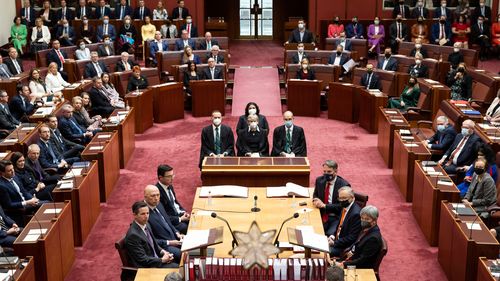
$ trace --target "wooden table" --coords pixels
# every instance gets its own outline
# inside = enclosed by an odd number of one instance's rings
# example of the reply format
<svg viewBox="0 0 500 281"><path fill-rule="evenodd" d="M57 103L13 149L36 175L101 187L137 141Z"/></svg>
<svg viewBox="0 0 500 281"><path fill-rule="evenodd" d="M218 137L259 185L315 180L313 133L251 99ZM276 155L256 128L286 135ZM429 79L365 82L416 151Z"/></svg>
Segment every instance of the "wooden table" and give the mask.
<svg viewBox="0 0 500 281"><path fill-rule="evenodd" d="M14 76L8 79L0 79L0 88L1 90L5 90L9 96L10 99L16 95L17 95L17 84L24 80L26 84L29 76L29 73L30 72L26 71L16 76Z"/></svg>
<svg viewBox="0 0 500 281"><path fill-rule="evenodd" d="M150 89L146 90L140 90L139 92L135 91L128 93L125 98L129 106L135 108L135 133L141 134L151 127L153 126L153 91Z"/></svg>
<svg viewBox="0 0 500 281"><path fill-rule="evenodd" d="M62 281L69 272L75 258L74 251L73 233L71 207L71 202L67 202L61 203L49 203L42 205L36 213L34 218L30 221L19 235L14 243L13 247L16 254L21 257L33 256L35 263L36 280L58 281ZM43 236L34 241L23 241L31 230L37 231L41 229L48 229ZM45 213L55 208L60 210L57 216L53 213Z"/></svg>
<svg viewBox="0 0 500 281"><path fill-rule="evenodd" d="M475 122L480 124L483 120L483 116L480 114L477 115L467 114L462 111L467 110L475 110L469 103L462 101L458 101L448 100L445 102L447 102L451 105L451 109L455 112L453 113L461 116L461 121L458 129L461 129L462 122L468 119L470 119Z"/></svg>
<svg viewBox="0 0 500 281"><path fill-rule="evenodd" d="M456 186L441 166L428 167L424 167L421 161L417 161L414 169L413 194L413 202L412 206L413 214L425 237L431 246L437 246L438 242L441 202L443 200L450 202L460 202L460 193ZM432 170L443 175L434 175ZM448 183L451 185L446 185Z"/></svg>
<svg viewBox="0 0 500 281"><path fill-rule="evenodd" d="M134 281L164 281L166 275L173 272L177 272L181 273L179 268L139 268L135 277Z"/></svg>
<svg viewBox="0 0 500 281"><path fill-rule="evenodd" d="M481 138L484 143L488 144L492 148L495 153L500 151L500 129L490 124L487 124L490 122L486 122L484 123L476 123L475 127L474 128L474 132Z"/></svg>
<svg viewBox="0 0 500 281"><path fill-rule="evenodd" d="M73 230L75 246L82 246L84 243L100 213L100 203L99 182L98 165L97 161L92 161L87 168L83 168L82 171L81 176L77 176L72 179L73 183L73 188L69 189L61 189L59 183L53 191L53 199L58 202L63 202L67 200L71 200L72 204L73 226Z"/></svg>
<svg viewBox="0 0 500 281"><path fill-rule="evenodd" d="M78 96L86 89L89 89L92 85L92 81L90 80L82 80L78 82L75 81L70 87L62 89L62 91L64 99L72 103L72 101L73 97ZM70 76L69 73L68 76Z"/></svg>
<svg viewBox="0 0 500 281"><path fill-rule="evenodd" d="M103 124L102 129L106 132L110 132L117 131L118 133L119 144L120 154L120 168L124 169L126 165L130 159L135 149L135 109L131 107L129 111L122 109L115 109L107 120L109 121Z"/></svg>
<svg viewBox="0 0 500 281"><path fill-rule="evenodd" d="M211 116L213 110L219 110L223 116L225 113L226 93L225 95L225 82L221 79L216 80L197 80L190 81L190 86L192 90L192 113L193 117Z"/></svg>
<svg viewBox="0 0 500 281"><path fill-rule="evenodd" d="M33 114L29 116L29 120L32 124L33 123L45 122L45 119L47 115L57 115L57 112L59 112L64 104L68 103L66 102L59 102L58 104L50 106L44 106L37 109ZM42 109L46 109L48 112L50 108L50 112L47 114L42 113Z"/></svg>
<svg viewBox="0 0 500 281"><path fill-rule="evenodd" d="M378 112L380 107L387 107L388 97L385 93L369 91L363 88L358 88L359 92L359 100L360 98L359 107L359 125L370 133L373 134L378 132Z"/></svg>
<svg viewBox="0 0 500 281"><path fill-rule="evenodd" d="M497 260L489 259L488 259L484 257L480 257L478 263L477 276L476 281L498 281L500 278L493 277L493 276L490 271L490 266L494 265L494 263L498 264Z"/></svg>
<svg viewBox="0 0 500 281"><path fill-rule="evenodd" d="M19 281L35 281L35 265L34 258L31 256L27 256L23 262L24 266L23 270L18 267L14 273L14 280Z"/></svg>
<svg viewBox="0 0 500 281"><path fill-rule="evenodd" d="M379 108L378 115L378 140L377 147L385 163L387 164L388 168L392 168L393 164L394 131L397 131L403 129L409 130L410 126L407 121L404 117L399 110L382 108Z"/></svg>
<svg viewBox="0 0 500 281"><path fill-rule="evenodd" d="M440 83L437 81L430 79L422 78L418 78L418 84L422 91L428 94L427 98L429 101L428 105L429 107L428 109L432 112L431 116L432 120L434 120L439 109L440 105L442 101L450 98L451 89L445 85Z"/></svg>
<svg viewBox="0 0 500 281"><path fill-rule="evenodd" d="M301 116L305 116L318 117L320 114L320 95L322 88L322 81L318 80L309 80L289 79L287 82L287 104L288 110L292 111L294 115Z"/></svg>
<svg viewBox="0 0 500 281"><path fill-rule="evenodd" d="M40 124L33 123L22 123L19 127L12 131L5 139L0 142L0 152L11 151L17 151L21 152L25 154L27 153L27 146L30 144L26 144L26 140L28 140L35 132L36 134Z"/></svg>
<svg viewBox="0 0 500 281"><path fill-rule="evenodd" d="M174 120L183 119L184 117L184 96L183 83L179 82L174 82L170 83L166 83L150 87L153 92L153 107L154 123L162 123Z"/></svg>
<svg viewBox="0 0 500 281"><path fill-rule="evenodd" d="M393 176L395 179L406 202L412 202L413 192L413 183L415 160L430 160L431 154L427 147L420 142L415 140L417 139L415 134L405 136L401 136L399 132L394 132L393 166Z"/></svg>
<svg viewBox="0 0 500 281"><path fill-rule="evenodd" d="M283 186L288 182L292 182L304 186L309 186L310 167L309 160L305 157L286 158L282 157L264 157L260 158L242 157L226 157L222 158L214 157L206 157L203 161L201 175L203 186L220 185L236 185L262 187L273 186Z"/></svg>
<svg viewBox="0 0 500 281"><path fill-rule="evenodd" d="M350 83L331 82L329 84L328 107L328 118L331 119L352 123L358 122L359 116L360 99L359 94L359 89L357 89L361 87Z"/></svg>
<svg viewBox="0 0 500 281"><path fill-rule="evenodd" d="M82 158L88 161L97 160L98 162L100 198L100 202L106 202L116 183L119 177L120 167L118 134L115 132L102 132L96 134L81 154Z"/></svg>
<svg viewBox="0 0 500 281"><path fill-rule="evenodd" d="M441 205L438 260L444 271L449 281L466 281L475 280L477 273L478 264L479 257L485 257L493 259L497 258L499 253L500 245L494 236L490 233L488 228L477 215L467 216L455 215L454 211L454 204L443 201ZM465 222L472 222L476 220L475 225L479 226L482 230L469 230Z"/></svg>

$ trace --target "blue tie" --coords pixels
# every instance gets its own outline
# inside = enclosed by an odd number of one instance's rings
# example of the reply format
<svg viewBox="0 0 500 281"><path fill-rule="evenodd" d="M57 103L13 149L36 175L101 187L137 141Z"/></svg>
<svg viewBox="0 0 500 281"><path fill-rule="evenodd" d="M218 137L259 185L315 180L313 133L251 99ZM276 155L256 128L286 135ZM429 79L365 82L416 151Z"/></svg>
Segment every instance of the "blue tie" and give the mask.
<svg viewBox="0 0 500 281"><path fill-rule="evenodd" d="M159 210L156 208L155 207L154 212L155 212L159 215L165 224L167 230L171 236L171 237L175 237L176 236L174 232L172 230L170 226Z"/></svg>
<svg viewBox="0 0 500 281"><path fill-rule="evenodd" d="M50 155L51 155L51 156L53 160L52 162L55 164L59 163L58 162L58 160L52 148L48 142L47 141L46 145Z"/></svg>
<svg viewBox="0 0 500 281"><path fill-rule="evenodd" d="M80 127L71 119L69 119L69 120L72 125L78 132L78 133L82 134L84 133Z"/></svg>

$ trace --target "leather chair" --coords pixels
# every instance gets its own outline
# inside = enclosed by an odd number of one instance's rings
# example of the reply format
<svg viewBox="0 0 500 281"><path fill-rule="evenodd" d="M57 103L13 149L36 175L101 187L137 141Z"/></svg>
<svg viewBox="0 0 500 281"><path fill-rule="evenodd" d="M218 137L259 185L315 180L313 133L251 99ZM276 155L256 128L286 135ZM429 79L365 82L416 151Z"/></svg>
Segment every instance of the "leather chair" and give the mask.
<svg viewBox="0 0 500 281"><path fill-rule="evenodd" d="M366 205L368 201L369 197L367 194L356 192L354 192L355 202L361 207L359 208L364 208Z"/></svg>
<svg viewBox="0 0 500 281"><path fill-rule="evenodd" d="M431 111L424 108L428 108L429 101L427 93L421 91L417 105L414 107L408 107L404 113L403 114L407 121L427 120L431 118Z"/></svg>
<svg viewBox="0 0 500 281"><path fill-rule="evenodd" d="M123 237L115 243L115 247L120 257L122 264L121 280L124 281L133 281L137 272L137 268L132 266L129 262L128 257L127 251L125 247L125 237Z"/></svg>
<svg viewBox="0 0 500 281"><path fill-rule="evenodd" d="M384 238L382 238L382 242L383 242L381 251L380 252L373 269L374 269L374 271L378 281L380 281L379 270L380 265L383 259L386 255L388 251L388 247L387 242Z"/></svg>

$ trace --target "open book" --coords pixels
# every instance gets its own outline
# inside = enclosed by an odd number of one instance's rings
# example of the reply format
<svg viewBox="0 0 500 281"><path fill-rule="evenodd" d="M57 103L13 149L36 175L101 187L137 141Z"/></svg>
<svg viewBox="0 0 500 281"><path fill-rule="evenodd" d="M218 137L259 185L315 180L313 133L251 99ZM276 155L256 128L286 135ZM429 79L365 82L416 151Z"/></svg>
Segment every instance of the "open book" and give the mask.
<svg viewBox="0 0 500 281"><path fill-rule="evenodd" d="M222 185L218 186L202 186L200 192L199 197L234 197L247 198L248 196L248 189L247 187L232 185Z"/></svg>
<svg viewBox="0 0 500 281"><path fill-rule="evenodd" d="M268 198L273 197L285 197L290 196L290 197L294 195L298 197L302 197L307 198L309 197L309 190L306 188L296 184L290 182L285 185L286 186L276 187L267 187L266 194Z"/></svg>

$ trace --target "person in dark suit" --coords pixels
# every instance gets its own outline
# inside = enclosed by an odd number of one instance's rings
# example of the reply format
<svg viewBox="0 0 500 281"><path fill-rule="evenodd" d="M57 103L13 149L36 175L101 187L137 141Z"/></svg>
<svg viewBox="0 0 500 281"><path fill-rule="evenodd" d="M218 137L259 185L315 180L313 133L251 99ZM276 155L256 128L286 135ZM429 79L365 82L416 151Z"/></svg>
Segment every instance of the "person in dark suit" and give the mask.
<svg viewBox="0 0 500 281"><path fill-rule="evenodd" d="M133 61L133 60L129 58L129 54L126 52L122 52L121 55L121 60L116 63L115 71L117 72L128 71L133 69L138 64Z"/></svg>
<svg viewBox="0 0 500 281"><path fill-rule="evenodd" d="M25 71L24 70L23 63L21 59L19 59L17 50L15 48L11 47L10 49L9 47L9 57L6 58L4 62L7 66L11 74L16 75L18 75Z"/></svg>
<svg viewBox="0 0 500 281"><path fill-rule="evenodd" d="M73 10L68 7L67 8L67 4L66 0L61 0L60 4L61 6L61 8L56 11L56 15L55 18L57 22L59 22L64 19L66 19L69 21L73 20L75 17Z"/></svg>
<svg viewBox="0 0 500 281"><path fill-rule="evenodd" d="M149 216L148 223L150 224L152 233L158 244L162 248L173 254L175 263L180 263L181 253L180 248L182 244L180 240L185 236L179 232L171 222L164 208L160 203L160 192L157 186L153 185L147 185L144 191L144 202L149 206Z"/></svg>
<svg viewBox="0 0 500 281"><path fill-rule="evenodd" d="M378 61L377 68L382 70L393 71L397 71L398 63L397 59L393 58L392 55L392 50L390 47L386 47L384 53L384 58L379 59Z"/></svg>
<svg viewBox="0 0 500 281"><path fill-rule="evenodd" d="M398 4L393 8L392 14L392 18L395 19L396 19L398 15L401 15L405 19L410 17L410 10L409 6L405 5L405 1L403 0L399 0Z"/></svg>
<svg viewBox="0 0 500 281"><path fill-rule="evenodd" d="M104 35L103 38L103 44L101 44L99 45L97 50L99 57L115 56L115 52L113 44L109 36L110 35Z"/></svg>
<svg viewBox="0 0 500 281"><path fill-rule="evenodd" d="M428 78L429 74L428 67L422 63L424 62L422 61L423 57L421 54L417 54L416 56L415 54L415 63L410 65L408 69L408 73L413 77L422 78Z"/></svg>
<svg viewBox="0 0 500 281"><path fill-rule="evenodd" d="M286 111L283 115L284 125L279 126L274 129L273 136L273 146L271 156L299 157L307 157L307 149L306 140L303 128L297 126L293 123L294 117L292 111Z"/></svg>
<svg viewBox="0 0 500 281"><path fill-rule="evenodd" d="M208 50L208 51L212 50L212 47L215 46L219 46L219 42L215 39L213 39L211 34L210 32L206 32L205 35L205 40L202 40L200 43L200 50Z"/></svg>
<svg viewBox="0 0 500 281"><path fill-rule="evenodd" d="M461 46L462 48L462 44L459 42L455 42L453 46L454 47L453 52L448 55L448 61L453 69L456 69L459 64L463 62L464 62L464 57L462 53L460 51Z"/></svg>
<svg viewBox="0 0 500 281"><path fill-rule="evenodd" d="M213 58L216 64L224 63L224 56L219 54L220 47L217 45L213 45L210 52L207 56L207 62L208 60L208 59Z"/></svg>
<svg viewBox="0 0 500 281"><path fill-rule="evenodd" d="M76 12L75 19L79 19L82 20L84 16L85 16L90 19L93 19L94 17L91 7L86 5L86 0L79 0L79 4L75 9Z"/></svg>
<svg viewBox="0 0 500 281"><path fill-rule="evenodd" d="M346 34L347 38L354 39L364 39L364 29L361 23L358 22L358 16L357 18L356 16L352 18L352 22L347 25L345 29Z"/></svg>
<svg viewBox="0 0 500 281"><path fill-rule="evenodd" d="M79 144L84 144L88 143L93 136L93 132L87 130L83 127L78 124L72 115L73 113L73 107L68 104L64 104L61 110L62 114L59 118L59 124L58 126L61 133L65 138L71 141L75 142Z"/></svg>
<svg viewBox="0 0 500 281"><path fill-rule="evenodd" d="M57 39L52 42L52 48L47 54L47 65L50 65L50 63L54 62L57 64L59 73L60 73L64 80L66 81L68 80L68 76L63 67L64 67L64 61L68 59L68 56L66 52L60 49L60 43Z"/></svg>
<svg viewBox="0 0 500 281"><path fill-rule="evenodd" d="M73 157L79 158L81 157L81 153L85 148L85 146L76 143L68 140L62 135L58 128L58 118L54 115L48 115L45 119L45 124L49 127L50 131L50 136L51 134L50 140L55 148L59 154L61 154L64 159L69 158L75 158Z"/></svg>
<svg viewBox="0 0 500 281"><path fill-rule="evenodd" d="M146 16L153 17L149 8L145 6L144 0L140 0L138 1L138 5L135 9L133 15L133 19L141 20L143 21Z"/></svg>
<svg viewBox="0 0 500 281"><path fill-rule="evenodd" d="M32 27L34 26L36 17L37 17L36 12L32 6L31 8L30 0L24 0L24 7L20 9L20 15L22 20L22 24L26 25L28 27Z"/></svg>
<svg viewBox="0 0 500 281"><path fill-rule="evenodd" d="M129 80L127 88L127 92L130 92L136 90L145 89L149 86L148 80L145 76L141 75L141 68L137 65L133 67L133 73Z"/></svg>
<svg viewBox="0 0 500 281"><path fill-rule="evenodd" d="M436 123L437 129L434 135L430 138L425 141L428 148L433 150L437 150L443 153L447 151L452 144L457 134L454 127L450 124L447 117L443 115L436 117Z"/></svg>
<svg viewBox="0 0 500 281"><path fill-rule="evenodd" d="M251 156L258 155L259 157L264 156L269 156L269 146L267 137L268 131L259 127L258 123L259 117L256 115L248 115L247 118L248 128L237 131L238 138L236 146L237 148L237 156Z"/></svg>
<svg viewBox="0 0 500 281"><path fill-rule="evenodd" d="M339 38L334 39L334 44L335 48L340 45L341 46L343 47L343 50L347 51L351 51L352 49L352 44L351 39L346 39L346 34L345 32L341 32L339 35Z"/></svg>
<svg viewBox="0 0 500 281"><path fill-rule="evenodd" d="M162 40L161 33L160 31L156 31L155 34L155 40L150 42L150 57L153 61L156 66L157 64L156 52L163 52L168 51L168 44L166 40Z"/></svg>
<svg viewBox="0 0 500 281"><path fill-rule="evenodd" d="M62 172L66 171L71 164L81 160L77 157L66 158L58 151L53 142L50 141L51 137L50 128L43 123L39 129L40 140L39 138L38 145L40 148L40 155L39 160L41 165L44 169L48 169L48 168L57 170L58 172Z"/></svg>
<svg viewBox="0 0 500 281"><path fill-rule="evenodd" d="M339 189L345 186L350 186L349 183L337 174L338 168L338 164L332 160L326 160L323 164L323 175L316 178L313 196L313 205L320 210L322 218L324 231L327 236L334 235L340 220L340 205L338 197Z"/></svg>
<svg viewBox="0 0 500 281"><path fill-rule="evenodd" d="M487 6L485 2L485 0L479 0L479 6L475 8L472 12L472 20L471 24L476 24L480 16L483 17L484 21L487 22L491 22L492 20L491 14L492 15L491 7Z"/></svg>
<svg viewBox="0 0 500 281"><path fill-rule="evenodd" d="M292 63L295 64L299 64L302 60L304 58L309 58L307 54L307 53L304 52L304 43L298 43L297 46L297 53L295 53L292 57Z"/></svg>
<svg viewBox="0 0 500 281"><path fill-rule="evenodd" d="M285 43L301 43L299 42L306 43L310 43L314 45L315 41L314 36L312 32L306 29L306 24L304 20L299 20L298 23L298 28L294 29L290 35L288 41Z"/></svg>
<svg viewBox="0 0 500 281"><path fill-rule="evenodd" d="M8 103L9 97L6 91L4 90L0 90L0 129L8 130L11 131L15 129L21 123L15 118L14 118L9 109Z"/></svg>
<svg viewBox="0 0 500 281"><path fill-rule="evenodd" d="M192 22L192 16L190 15L189 14L186 18L186 24L182 25L180 29L182 30L186 30L188 32L189 38L193 38L198 37L198 32L197 28Z"/></svg>
<svg viewBox="0 0 500 281"><path fill-rule="evenodd" d="M316 80L315 72L310 66L309 61L307 58L303 58L301 62L301 67L297 70L296 75L296 79L307 80Z"/></svg>
<svg viewBox="0 0 500 281"><path fill-rule="evenodd" d="M208 67L203 69L202 74L203 78L207 80L222 79L223 79L223 75L221 69L217 68L215 64L215 60L213 58L209 58L208 61Z"/></svg>
<svg viewBox="0 0 500 281"><path fill-rule="evenodd" d="M488 56L488 51L491 46L490 37L491 35L490 26L485 22L485 18L481 15L477 17L477 22L471 26L471 36L470 40L480 46L479 58L482 60L486 60Z"/></svg>
<svg viewBox="0 0 500 281"><path fill-rule="evenodd" d="M30 96L31 92L28 85L24 85L18 84L17 88L18 94L12 98L9 104L9 109L13 117L17 120L28 122L28 116L32 114L36 107Z"/></svg>
<svg viewBox="0 0 500 281"><path fill-rule="evenodd" d="M361 82L360 80L361 85L367 89L377 89L382 90L382 87L379 76L375 73L373 71L373 64L369 63L366 67L366 72L361 78Z"/></svg>
<svg viewBox="0 0 500 281"><path fill-rule="evenodd" d="M40 152L40 148L38 144L35 143L28 146L28 150L27 157L25 160L25 169L31 172L36 182L42 182L46 185L52 184L56 184L62 176L56 174L54 175L49 175L42 167L39 160Z"/></svg>
<svg viewBox="0 0 500 281"><path fill-rule="evenodd" d="M178 0L177 3L179 5L172 10L171 17L172 20L180 19L184 19L189 15L190 15L189 11L185 6L184 0Z"/></svg>
<svg viewBox="0 0 500 281"><path fill-rule="evenodd" d="M225 125L221 124L222 120L222 115L220 111L214 110L212 113L212 124L203 128L201 134L201 140L200 157L199 166L201 170L202 160L207 156L221 157L230 156L235 156L234 145L234 136L231 128Z"/></svg>
<svg viewBox="0 0 500 281"><path fill-rule="evenodd" d="M328 64L330 65L334 65L341 66L342 68L340 75L341 77L345 74L344 70L342 66L349 60L349 58L347 54L343 53L343 49L342 45L337 45L336 48L336 52L333 52L330 56L328 60Z"/></svg>
<svg viewBox="0 0 500 281"><path fill-rule="evenodd" d="M116 30L115 26L109 23L109 18L108 16L104 16L103 23L102 25L98 25L97 28L97 33L96 37L98 42L103 42L106 35L110 37L109 38L113 43L116 39Z"/></svg>
<svg viewBox="0 0 500 281"><path fill-rule="evenodd" d="M447 76L447 84L451 89L451 99L456 100L463 100L468 101L472 96L472 88L473 80L471 76L467 72L466 68L465 63L460 63L456 69L451 69Z"/></svg>
<svg viewBox="0 0 500 281"><path fill-rule="evenodd" d="M258 123L260 128L268 131L270 130L267 119L266 118L263 114L261 114L259 106L254 102L248 102L245 108L245 114L240 116L236 127L236 132L243 129L248 129L248 124L247 119L248 115L257 115L258 117Z"/></svg>
<svg viewBox="0 0 500 281"><path fill-rule="evenodd" d="M25 190L35 197L42 200L49 201L53 201L52 194L51 194L56 185L57 182L47 185L43 182L37 181L31 169L27 168L25 164L25 159L22 153L18 152L14 152L11 156L11 160L14 166L16 176L19 181L23 186Z"/></svg>
<svg viewBox="0 0 500 281"><path fill-rule="evenodd" d="M62 46L74 46L75 41L75 33L73 27L71 27L66 19L63 19L60 26L59 24L56 33L56 37L60 42Z"/></svg>
<svg viewBox="0 0 500 281"><path fill-rule="evenodd" d="M175 42L175 50L179 51L183 51L186 46L190 46L194 51L196 48L196 43L194 39L189 38L189 35L187 31L186 30L182 30L181 33L181 38L177 39Z"/></svg>
<svg viewBox="0 0 500 281"><path fill-rule="evenodd" d="M421 54L423 58L428 58L428 54L425 48L423 48L420 37L415 40L415 47L411 50L410 55L410 57L414 57L417 53L420 53Z"/></svg>
<svg viewBox="0 0 500 281"><path fill-rule="evenodd" d="M154 239L151 226L148 222L149 216L149 209L147 204L141 200L132 204L132 211L134 215L134 220L131 224L125 236L125 246L130 263L135 267L142 268L175 268L179 266L178 264L174 262L174 255L160 247L155 239Z"/></svg>
<svg viewBox="0 0 500 281"><path fill-rule="evenodd" d="M340 220L335 233L329 236L328 239L330 246L330 254L334 257L340 257L343 253L345 249L350 247L356 240L361 230L360 215L361 208L355 201L354 193L351 187L346 186L339 188L339 206Z"/></svg>
<svg viewBox="0 0 500 281"><path fill-rule="evenodd" d="M488 207L496 203L497 195L495 182L488 172L486 172L488 167L487 160L482 158L475 160L474 167L474 173L468 190L462 202L467 205L471 207L478 213L481 218L485 219L489 218L489 214Z"/></svg>
<svg viewBox="0 0 500 281"><path fill-rule="evenodd" d="M400 43L403 42L409 41L409 31L408 26L404 23L403 22L403 18L401 15L397 15L396 20L396 21L391 24L389 28L389 41L392 51L397 53Z"/></svg>
<svg viewBox="0 0 500 281"><path fill-rule="evenodd" d="M56 11L52 10L50 1L46 0L45 0L42 7L38 14L38 17L42 19L44 25L50 28L54 27L56 24L55 16L55 12Z"/></svg>
<svg viewBox="0 0 500 281"><path fill-rule="evenodd" d="M440 18L444 16L447 23L451 23L453 19L453 16L451 11L448 7L447 9L447 0L441 0L441 6L435 8L433 16L435 18Z"/></svg>
<svg viewBox="0 0 500 281"><path fill-rule="evenodd" d="M419 0L417 3L417 4L413 10L411 12L411 18L416 19L419 17L421 17L424 19L428 19L429 17L429 12L428 8L424 7L424 2L423 0Z"/></svg>
<svg viewBox="0 0 500 281"><path fill-rule="evenodd" d="M128 5L127 0L120 0L120 3L115 6L114 15L114 19L121 20L123 20L125 16L132 16L133 11L131 7Z"/></svg>
<svg viewBox="0 0 500 281"><path fill-rule="evenodd" d="M110 8L106 6L106 2L105 0L101 0L99 1L99 5L100 6L96 7L95 14L95 18L98 19L103 19L105 15L106 16L111 17L111 10Z"/></svg>
<svg viewBox="0 0 500 281"><path fill-rule="evenodd" d="M445 16L441 16L439 20L439 22L434 23L431 28L431 32L430 43L443 46L447 46L451 45L451 41L452 31L449 23L447 23L446 18Z"/></svg>
<svg viewBox="0 0 500 281"><path fill-rule="evenodd" d="M3 247L12 247L17 237L21 232L23 228L18 226L15 221L10 218L10 217L6 215L2 207L0 205L0 220L4 222L5 227L1 227L0 230L0 246Z"/></svg>
<svg viewBox="0 0 500 281"><path fill-rule="evenodd" d="M111 105L111 103L108 97L103 91L103 83L100 77L97 76L92 79L93 83L93 86L89 92L90 97L92 106L92 110L93 114L95 114L106 117L110 115L114 111L115 107Z"/></svg>
<svg viewBox="0 0 500 281"><path fill-rule="evenodd" d="M467 168L471 165L476 158L477 154L477 148L478 144L481 140L474 132L475 121L468 119L463 122L462 127L461 133L456 135L453 143L445 153L441 159L439 160L439 164L442 165L445 170L448 174L455 174L461 172L465 172Z"/></svg>
<svg viewBox="0 0 500 281"><path fill-rule="evenodd" d="M171 222L180 233L186 234L188 227L190 218L190 214L185 210L177 199L174 189L173 184L174 175L173 168L168 165L162 165L158 165L157 172L158 181L156 185L160 191L160 202L169 217Z"/></svg>
<svg viewBox="0 0 500 281"><path fill-rule="evenodd" d="M84 76L85 78L89 78L100 77L103 73L107 73L109 72L105 63L104 62L99 60L99 57L97 52L92 50L91 55L91 61L90 61L85 65Z"/></svg>
<svg viewBox="0 0 500 281"><path fill-rule="evenodd" d="M347 267L352 265L358 268L368 268L373 269L376 265L377 260L383 246L383 239L379 228L377 222L379 215L378 209L371 205L369 205L360 210L361 224L361 232L352 246L348 248L342 262L337 264L338 266Z"/></svg>

